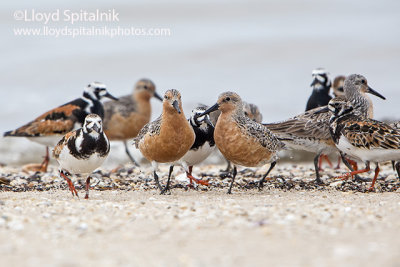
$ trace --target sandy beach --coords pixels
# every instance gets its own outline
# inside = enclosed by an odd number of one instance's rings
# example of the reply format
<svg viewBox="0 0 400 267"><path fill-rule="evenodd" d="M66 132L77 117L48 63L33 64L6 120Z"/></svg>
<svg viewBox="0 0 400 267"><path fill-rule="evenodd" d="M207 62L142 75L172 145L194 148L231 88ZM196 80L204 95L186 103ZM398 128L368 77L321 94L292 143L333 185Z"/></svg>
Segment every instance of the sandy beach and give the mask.
<svg viewBox="0 0 400 267"><path fill-rule="evenodd" d="M189 188L178 171L170 195L159 195L148 172L141 172L137 169L127 167L112 173L101 172L105 178L93 182L90 200L84 200L81 183L75 182L82 199L73 198L62 180L57 177L55 172L41 176L16 172L17 179L2 178L0 198L0 257L11 266L235 266L338 266L399 266L398 254L400 222L398 180L389 166L385 166L381 176L387 179L378 181L376 192L361 193L369 185L329 178L341 173L327 168L324 174L326 186L316 186L312 181L312 165L294 168L288 164L279 167L271 173L272 179L261 192L256 189L256 182L264 169L255 172L246 169L241 173L232 195L225 194L230 179L223 180L216 175L222 166L204 166L196 171L210 181L210 187L200 186L197 190ZM11 168L3 167L0 172L8 171L12 174ZM293 186L282 186L285 182Z"/></svg>

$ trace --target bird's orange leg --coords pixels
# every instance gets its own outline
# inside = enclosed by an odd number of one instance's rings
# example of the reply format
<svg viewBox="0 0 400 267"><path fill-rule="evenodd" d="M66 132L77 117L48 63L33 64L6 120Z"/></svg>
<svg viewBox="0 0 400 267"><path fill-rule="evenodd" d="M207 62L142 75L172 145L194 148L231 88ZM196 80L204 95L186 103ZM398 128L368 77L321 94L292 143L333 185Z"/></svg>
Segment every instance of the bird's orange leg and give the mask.
<svg viewBox="0 0 400 267"><path fill-rule="evenodd" d="M357 162L350 159L347 159L347 160L353 168L355 172L356 171L358 170L358 166Z"/></svg>
<svg viewBox="0 0 400 267"><path fill-rule="evenodd" d="M357 174L358 174L370 171L370 167L369 164L368 164L365 169L352 171L353 172L349 172L341 176L335 177L337 178L341 178L343 180L347 179L351 176L352 177Z"/></svg>
<svg viewBox="0 0 400 267"><path fill-rule="evenodd" d="M40 171L43 172L47 172L47 168L49 163L50 158L49 155L49 149L50 148L46 147L46 154L43 161L40 166Z"/></svg>
<svg viewBox="0 0 400 267"><path fill-rule="evenodd" d="M326 154L321 154L319 158L319 168L318 166L319 170L323 171L321 170L323 170L322 167L322 162L324 158L325 160L332 169L333 167L333 166L329 158Z"/></svg>
<svg viewBox="0 0 400 267"><path fill-rule="evenodd" d="M187 178L191 179L190 180L190 184L191 186L193 181L197 183L198 184L204 185L208 186L209 185L208 181L203 180L199 179L196 178L192 176L192 170L193 166L189 166L189 172L186 172Z"/></svg>
<svg viewBox="0 0 400 267"><path fill-rule="evenodd" d="M64 178L66 180L70 190L73 196L75 196L76 195L79 199L79 197L75 188L71 180L61 171L60 172L60 176Z"/></svg>
<svg viewBox="0 0 400 267"><path fill-rule="evenodd" d="M377 165L375 169L375 174L371 185L368 190L371 191L374 189L374 186L377 178L380 171L380 169L378 165Z"/></svg>

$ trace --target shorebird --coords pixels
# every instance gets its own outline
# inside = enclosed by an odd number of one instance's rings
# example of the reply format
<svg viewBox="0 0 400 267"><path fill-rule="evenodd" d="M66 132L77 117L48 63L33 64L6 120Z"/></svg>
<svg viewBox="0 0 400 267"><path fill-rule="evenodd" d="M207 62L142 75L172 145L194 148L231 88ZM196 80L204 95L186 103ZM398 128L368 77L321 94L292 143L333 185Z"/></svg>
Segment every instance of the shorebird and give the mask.
<svg viewBox="0 0 400 267"><path fill-rule="evenodd" d="M322 183L318 168L318 158L322 153L327 154L338 151L331 137L329 130L329 122L330 114L325 105L306 112L284 121L275 123L263 124L283 141L288 148L295 149L304 150L315 153L314 163L317 183ZM366 78L358 74L352 74L346 78L344 85L345 98L352 103L355 108L360 111L361 114L367 118L373 118L373 109L372 102L366 94L369 93L384 99L386 98L368 86ZM347 161L343 162L351 169Z"/></svg>
<svg viewBox="0 0 400 267"><path fill-rule="evenodd" d="M243 109L245 116L258 123L261 123L262 121L262 115L258 106L252 103L247 103L249 102L242 101L243 103ZM231 164L229 160L227 160L227 166L224 171L224 173L227 173L231 171ZM220 113L218 109L217 111L210 113L212 114L218 112Z"/></svg>
<svg viewBox="0 0 400 267"><path fill-rule="evenodd" d="M140 131L138 135L134 140L135 145L141 152L145 158L151 162L153 168L154 178L162 194L166 193L169 189L170 180L174 165L174 163L185 155L192 146L195 140L195 133L186 118L183 112L181 99L181 95L178 90L172 89L165 92L163 103L163 110L161 116L156 120L145 125ZM164 188L161 187L157 173L156 174L158 163L171 163L167 183Z"/></svg>
<svg viewBox="0 0 400 267"><path fill-rule="evenodd" d="M102 119L97 114L90 114L86 116L83 127L74 131L67 133L59 142L55 147L53 151L53 155L59 163L59 173L67 182L72 195L78 196L77 192L72 182L68 176L72 174L79 174L87 176L86 183L86 192L85 199L89 198L90 179L90 174L102 164L108 155L110 149L110 145L106 135L103 133Z"/></svg>
<svg viewBox="0 0 400 267"><path fill-rule="evenodd" d="M127 145L127 140L136 137L140 130L144 125L150 121L151 113L151 107L150 100L153 96L161 101L162 99L155 90L155 85L150 79L141 79L136 84L132 94L119 97L119 101L108 101L104 103L105 116L104 117L104 130L110 141L123 141L126 153L133 163L138 166L137 163L129 152Z"/></svg>
<svg viewBox="0 0 400 267"><path fill-rule="evenodd" d="M393 169L394 170L396 171L399 178L400 180L400 162L397 162L393 160L391 161ZM395 130L400 130L400 121L395 121L397 122L393 122L389 124L391 127L397 129Z"/></svg>
<svg viewBox="0 0 400 267"><path fill-rule="evenodd" d="M82 126L86 117L90 112L99 115L102 119L104 116L104 111L103 106L100 100L105 97L115 100L119 100L107 92L105 85L99 82L93 82L85 87L82 97L74 100L51 110L43 114L32 121L12 131L5 132L3 136L21 137L25 137L31 140L46 146L46 155L43 162L37 169L39 171L46 172L49 161L49 147L54 147L63 135Z"/></svg>
<svg viewBox="0 0 400 267"><path fill-rule="evenodd" d="M215 149L214 132L214 126L210 119L209 114L202 116L198 116L202 113L209 108L205 105L199 104L192 112L189 122L194 131L195 135L195 140L192 146L189 150L181 159L176 162L181 165L182 165L186 172L187 177L190 179L190 184L194 181L199 184L208 185L208 182L203 180L198 179L192 176L192 170L193 166L198 164L205 160Z"/></svg>
<svg viewBox="0 0 400 267"><path fill-rule="evenodd" d="M400 131L383 122L367 118L360 113L358 109L354 106L354 103L346 101L340 98L335 98L328 103L328 108L331 113L330 124L330 133L336 146L342 153L358 159L366 163L365 169L349 172L342 177L348 177L357 174L370 171L370 162L376 163L375 174L369 190L373 190L377 178L380 170L378 163L388 161L400 161Z"/></svg>
<svg viewBox="0 0 400 267"><path fill-rule="evenodd" d="M342 96L344 95L344 82L346 77L342 75L338 75L340 76L335 77L332 87L333 93L335 97Z"/></svg>
<svg viewBox="0 0 400 267"><path fill-rule="evenodd" d="M245 116L256 122L261 123L262 121L262 115L257 105L243 101L243 108Z"/></svg>
<svg viewBox="0 0 400 267"><path fill-rule="evenodd" d="M311 95L308 100L305 111L307 111L319 107L328 105L326 104L333 98L329 95L331 86L331 81L328 75L329 74L325 69L321 68L317 68L312 71L313 80L310 86L311 86L313 90ZM318 166L319 170L322 170L321 165L322 167L322 161L324 158L331 167L333 166L329 158L326 154L321 154L319 158Z"/></svg>
<svg viewBox="0 0 400 267"><path fill-rule="evenodd" d="M243 104L239 95L233 92L225 92L220 95L216 104L211 107L199 116L203 116L215 110L219 109L221 112L214 130L214 139L217 146L223 155L234 164L232 175L232 180L227 194L231 194L232 187L237 173L237 165L249 167L256 167L271 163L271 165L269 169L259 182L259 189L262 189L266 177L276 164L277 157L276 152L284 146L282 142L277 139L266 127L259 123L253 121L244 115Z"/></svg>
<svg viewBox="0 0 400 267"><path fill-rule="evenodd" d="M321 68L317 68L312 71L312 74L313 80L310 86L311 86L313 90L312 93L307 102L306 108L305 112L306 111L313 109L317 107L326 106L331 98L332 98L329 94L331 86L331 81L328 76L328 72L325 69Z"/></svg>

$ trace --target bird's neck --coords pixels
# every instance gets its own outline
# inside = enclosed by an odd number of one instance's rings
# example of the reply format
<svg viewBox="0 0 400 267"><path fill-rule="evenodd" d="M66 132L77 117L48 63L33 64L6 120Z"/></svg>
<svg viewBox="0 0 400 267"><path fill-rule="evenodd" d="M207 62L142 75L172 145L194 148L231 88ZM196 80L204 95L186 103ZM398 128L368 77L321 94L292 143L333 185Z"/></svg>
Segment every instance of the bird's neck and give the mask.
<svg viewBox="0 0 400 267"><path fill-rule="evenodd" d="M85 92L83 95L83 100L88 103L88 105L86 109L87 113L93 113L99 115L103 120L104 118L104 109L102 103L96 98L89 94L90 93Z"/></svg>

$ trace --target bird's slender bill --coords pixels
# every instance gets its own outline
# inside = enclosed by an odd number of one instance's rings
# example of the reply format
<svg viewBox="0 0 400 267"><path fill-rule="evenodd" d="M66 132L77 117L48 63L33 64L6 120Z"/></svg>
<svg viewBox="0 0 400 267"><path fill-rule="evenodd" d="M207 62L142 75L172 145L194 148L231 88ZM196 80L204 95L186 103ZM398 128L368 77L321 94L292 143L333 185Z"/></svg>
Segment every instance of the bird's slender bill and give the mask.
<svg viewBox="0 0 400 267"><path fill-rule="evenodd" d="M159 100L162 101L163 101L163 98L156 92L154 92L154 97Z"/></svg>
<svg viewBox="0 0 400 267"><path fill-rule="evenodd" d="M180 115L181 112L178 101L175 100L173 103L173 107L174 107Z"/></svg>
<svg viewBox="0 0 400 267"><path fill-rule="evenodd" d="M197 116L200 117L208 114L214 111L218 110L219 106L219 104L217 103L202 113Z"/></svg>
<svg viewBox="0 0 400 267"><path fill-rule="evenodd" d="M120 100L109 93L107 92L108 93L104 95L104 96L113 100L119 101L117 100Z"/></svg>
<svg viewBox="0 0 400 267"><path fill-rule="evenodd" d="M370 87L369 86L366 92L376 96L384 100L386 100L386 98L376 91Z"/></svg>

